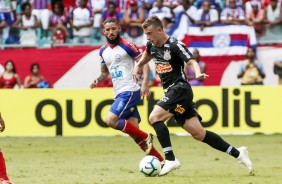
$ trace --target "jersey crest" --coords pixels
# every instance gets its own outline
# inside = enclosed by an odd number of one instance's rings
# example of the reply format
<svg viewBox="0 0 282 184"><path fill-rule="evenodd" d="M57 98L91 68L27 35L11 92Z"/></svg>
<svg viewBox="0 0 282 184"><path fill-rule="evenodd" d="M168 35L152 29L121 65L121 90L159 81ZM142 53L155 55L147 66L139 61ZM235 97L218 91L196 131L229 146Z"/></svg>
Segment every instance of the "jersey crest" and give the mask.
<svg viewBox="0 0 282 184"><path fill-rule="evenodd" d="M163 55L164 60L170 60L171 59L171 55L170 52L172 51L166 50L164 52L164 57Z"/></svg>

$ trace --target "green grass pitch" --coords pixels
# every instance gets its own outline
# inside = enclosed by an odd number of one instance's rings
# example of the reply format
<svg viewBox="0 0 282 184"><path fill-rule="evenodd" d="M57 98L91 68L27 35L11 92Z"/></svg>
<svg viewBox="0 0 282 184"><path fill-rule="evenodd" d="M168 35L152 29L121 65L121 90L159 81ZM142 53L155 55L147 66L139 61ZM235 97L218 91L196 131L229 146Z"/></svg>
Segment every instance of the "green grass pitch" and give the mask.
<svg viewBox="0 0 282 184"><path fill-rule="evenodd" d="M249 153L255 167L256 176L249 176L246 167L238 163L236 159L226 154L212 149L207 145L196 141L191 137L187 136L183 137L175 136L171 137L176 157L180 160L182 165L180 169L175 171L164 177L157 177L151 178L143 176L138 170L139 161L143 158L144 154L133 142L131 138L118 136L114 137L59 137L53 138L31 137L24 138L4 137L0 138L0 144L5 157L9 176L11 177L16 184L98 184L102 183L123 184L208 184L282 184L282 135L255 135L253 136L223 136L227 141L236 146L246 145L249 149ZM159 144L155 137L154 142L158 150L162 151Z"/></svg>

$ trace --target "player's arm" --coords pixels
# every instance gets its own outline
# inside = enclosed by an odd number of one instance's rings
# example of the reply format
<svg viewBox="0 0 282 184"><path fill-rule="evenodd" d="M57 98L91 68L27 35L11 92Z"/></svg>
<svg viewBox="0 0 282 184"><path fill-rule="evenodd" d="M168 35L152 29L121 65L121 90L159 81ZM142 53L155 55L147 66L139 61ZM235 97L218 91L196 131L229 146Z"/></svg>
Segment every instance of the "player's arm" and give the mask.
<svg viewBox="0 0 282 184"><path fill-rule="evenodd" d="M0 115L0 132L3 132L5 129L5 123L1 116L1 112Z"/></svg>
<svg viewBox="0 0 282 184"><path fill-rule="evenodd" d="M174 52L180 57L182 61L187 63L189 67L191 67L194 73L197 80L201 80L205 79L209 77L207 74L201 72L199 65L194 58L194 57L190 52L184 43L183 43L179 41L176 43L172 44L172 51Z"/></svg>
<svg viewBox="0 0 282 184"><path fill-rule="evenodd" d="M190 59L187 63L192 69L195 74L195 76L197 80L201 80L205 79L209 77L207 74L201 72L201 70L199 66L199 65L195 59Z"/></svg>
<svg viewBox="0 0 282 184"><path fill-rule="evenodd" d="M106 79L109 73L108 69L105 63L101 63L101 73L99 77L93 81L91 85L89 86L92 88L96 87L99 82L104 82Z"/></svg>
<svg viewBox="0 0 282 184"><path fill-rule="evenodd" d="M140 76L141 76L144 65L146 65L152 58L150 54L149 54L147 50L145 50L142 55L138 62L135 66L133 72L133 79L137 82L139 79L140 81Z"/></svg>

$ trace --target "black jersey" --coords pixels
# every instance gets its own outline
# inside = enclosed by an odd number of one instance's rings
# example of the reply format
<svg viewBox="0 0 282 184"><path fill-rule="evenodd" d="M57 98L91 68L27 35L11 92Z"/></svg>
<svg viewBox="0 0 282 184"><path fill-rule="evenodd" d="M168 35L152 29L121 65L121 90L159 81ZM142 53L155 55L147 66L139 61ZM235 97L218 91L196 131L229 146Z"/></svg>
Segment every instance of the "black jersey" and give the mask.
<svg viewBox="0 0 282 184"><path fill-rule="evenodd" d="M193 55L190 52L187 48L185 44L181 42L174 38L169 38L162 47L157 47L150 42L147 43L146 47L146 51L152 56L155 63L156 69L156 71L159 75L164 89L167 89L179 83L180 82L188 83L186 77L184 73L184 62L188 62L190 59L194 59Z"/></svg>

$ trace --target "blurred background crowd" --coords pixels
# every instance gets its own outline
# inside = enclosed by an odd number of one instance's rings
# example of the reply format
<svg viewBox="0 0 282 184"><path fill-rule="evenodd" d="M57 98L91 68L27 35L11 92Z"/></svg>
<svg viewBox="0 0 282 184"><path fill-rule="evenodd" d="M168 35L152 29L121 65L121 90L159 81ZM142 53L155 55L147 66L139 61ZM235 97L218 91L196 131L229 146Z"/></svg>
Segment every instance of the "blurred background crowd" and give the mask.
<svg viewBox="0 0 282 184"><path fill-rule="evenodd" d="M141 25L148 16L155 14L162 20L166 31L169 35L189 34L189 26L199 25L202 31L207 27L217 24L234 24L238 25L242 24L254 26L258 43L282 43L282 13L281 0L0 0L0 44L8 46L16 45L42 47L47 45L58 44L79 44L102 45L105 41L102 35L101 28L101 24L106 18L113 17L120 20L123 29L122 33L124 37L140 46L144 43L143 33ZM187 24L181 24L184 19Z"/></svg>

